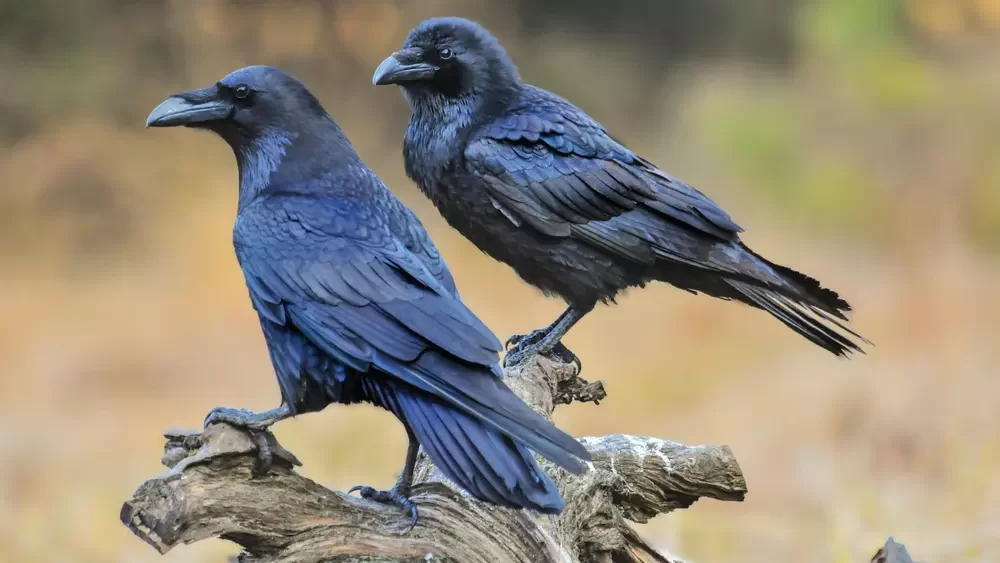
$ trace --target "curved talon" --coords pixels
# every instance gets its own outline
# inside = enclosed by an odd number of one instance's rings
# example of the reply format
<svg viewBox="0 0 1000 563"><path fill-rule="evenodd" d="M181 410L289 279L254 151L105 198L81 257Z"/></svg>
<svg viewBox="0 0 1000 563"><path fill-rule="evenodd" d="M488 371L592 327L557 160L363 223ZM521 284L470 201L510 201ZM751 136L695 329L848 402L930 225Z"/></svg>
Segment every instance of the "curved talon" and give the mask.
<svg viewBox="0 0 1000 563"><path fill-rule="evenodd" d="M525 357L524 353L518 350L514 350L509 352L504 356L502 364L502 368L508 368L513 366L518 365L524 361Z"/></svg>
<svg viewBox="0 0 1000 563"><path fill-rule="evenodd" d="M390 504L398 507L402 510L404 514L410 517L410 524L406 530L407 532L413 529L416 525L418 521L418 509L416 504L410 499L395 488L388 490L378 490L368 486L362 486L358 485L350 488L347 492L348 495L356 491L360 492L360 497L381 504Z"/></svg>
<svg viewBox="0 0 1000 563"><path fill-rule="evenodd" d="M559 362L568 364L571 363L575 365L577 369L576 371L578 375L582 370L582 363L578 356L561 343L557 343L552 350L544 355Z"/></svg>
<svg viewBox="0 0 1000 563"><path fill-rule="evenodd" d="M527 348L541 340L546 334L546 329L537 329L527 334L516 334L507 339L505 343L505 350L509 350L512 346L516 350L520 348Z"/></svg>
<svg viewBox="0 0 1000 563"><path fill-rule="evenodd" d="M273 451L270 442L269 434L265 433L252 432L251 436L257 448L257 456L251 469L252 474L257 477L265 476L270 470L273 464Z"/></svg>
<svg viewBox="0 0 1000 563"><path fill-rule="evenodd" d="M228 423L237 426L248 427L247 421L255 414L246 409L237 409L225 407L216 407L207 414L204 420L204 427L208 427L210 424L223 423Z"/></svg>
<svg viewBox="0 0 1000 563"><path fill-rule="evenodd" d="M516 347L522 342L531 336L529 335L514 334L505 341L504 350L508 350L512 347Z"/></svg>
<svg viewBox="0 0 1000 563"><path fill-rule="evenodd" d="M265 430L273 423L269 420L260 418L259 414L247 409L240 409L224 407L217 407L209 412L205 419L205 427L213 424L224 423L251 431L255 430L260 431Z"/></svg>
<svg viewBox="0 0 1000 563"><path fill-rule="evenodd" d="M418 510L417 505L407 498L401 507L405 514L409 515L411 517L411 521L409 527L405 530L408 532L412 530L416 525L418 521Z"/></svg>
<svg viewBox="0 0 1000 563"><path fill-rule="evenodd" d="M372 494L375 490L369 486L364 486L358 485L350 488L345 494L350 495L356 491L361 491L359 496L363 498L370 498Z"/></svg>
<svg viewBox="0 0 1000 563"><path fill-rule="evenodd" d="M300 464L296 458L278 445L273 436L267 430L270 426L279 421L292 416L291 408L284 404L278 408L258 413L253 412L247 409L239 409L224 407L218 407L211 410L205 417L204 424L206 428L212 424L225 423L240 429L248 433L256 448L257 458L252 468L252 473L255 477L267 474L273 464L276 446L278 450L279 457L293 465Z"/></svg>
<svg viewBox="0 0 1000 563"><path fill-rule="evenodd" d="M529 359L537 353L561 363L573 363L577 368L577 375L582 371L582 363L576 354L571 351L561 343L557 343L551 350L545 351L539 350L534 344L521 347L520 342L514 349L506 353L503 360L502 367L506 368L518 365Z"/></svg>

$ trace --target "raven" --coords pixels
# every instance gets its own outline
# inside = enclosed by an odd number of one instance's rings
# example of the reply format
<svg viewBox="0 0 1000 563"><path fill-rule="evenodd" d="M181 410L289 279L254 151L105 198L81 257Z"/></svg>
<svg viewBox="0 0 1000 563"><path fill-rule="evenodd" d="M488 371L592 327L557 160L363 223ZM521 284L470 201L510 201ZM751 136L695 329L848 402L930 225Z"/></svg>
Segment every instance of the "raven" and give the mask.
<svg viewBox="0 0 1000 563"><path fill-rule="evenodd" d="M741 228L714 202L694 188L669 175L610 136L600 124L564 98L521 81L517 69L495 38L479 24L460 18L434 18L421 23L410 32L402 48L381 62L372 79L375 85L399 84L412 111L403 146L406 172L436 206L447 222L492 258L510 265L524 281L564 300L569 307L549 327L510 338L504 364L510 366L538 353L581 362L559 342L567 331L599 302L613 302L620 291L660 280L695 294L699 292L763 309L812 342L839 356L861 349L848 335L864 339L841 324L850 305L811 277L768 261L740 241Z"/></svg>
<svg viewBox="0 0 1000 563"><path fill-rule="evenodd" d="M215 132L232 147L239 169L238 211L233 233L235 251L264 334L281 392L281 407L261 413L219 407L207 415L206 423L225 422L257 432L283 419L325 408L328 404L368 402L391 411L404 425L410 442L400 479L390 492L359 486L363 497L400 506L416 524L417 507L408 499L419 445L446 476L479 499L499 505L557 514L565 505L555 485L536 462L529 448L576 474L585 470L578 459L591 459L582 445L529 408L501 380L498 339L461 301L450 272L419 220L395 197L358 156L345 134L303 84L276 68L257 66L236 70L209 88L173 95L151 112L146 126L186 126Z"/></svg>

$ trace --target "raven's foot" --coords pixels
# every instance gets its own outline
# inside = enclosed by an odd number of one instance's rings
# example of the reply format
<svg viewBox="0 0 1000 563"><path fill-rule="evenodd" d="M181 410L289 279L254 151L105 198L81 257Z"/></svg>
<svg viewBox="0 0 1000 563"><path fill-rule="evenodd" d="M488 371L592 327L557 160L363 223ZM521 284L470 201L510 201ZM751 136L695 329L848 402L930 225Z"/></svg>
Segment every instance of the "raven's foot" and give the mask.
<svg viewBox="0 0 1000 563"><path fill-rule="evenodd" d="M262 431L287 417L278 413L279 409L259 413L255 413L247 409L239 409L223 407L218 407L211 410L205 418L204 426L207 427L211 424L224 423L251 431Z"/></svg>
<svg viewBox="0 0 1000 563"><path fill-rule="evenodd" d="M578 374L582 371L582 363L577 356L560 342L555 343L550 349L546 350L543 340L546 335L544 329L538 329L527 335L515 335L509 338L506 344L508 351L503 360L504 368L519 365L538 354L542 355L560 363L572 363L576 365Z"/></svg>
<svg viewBox="0 0 1000 563"><path fill-rule="evenodd" d="M254 475L258 476L265 475L273 465L276 440L267 430L271 425L291 416L291 411L285 404L281 407L259 413L255 413L246 409L239 409L220 407L211 410L205 418L204 424L206 428L212 424L225 423L246 430L254 441L257 451L257 459L252 470Z"/></svg>
<svg viewBox="0 0 1000 563"><path fill-rule="evenodd" d="M359 491L360 497L382 504L387 504L399 507L406 515L410 517L410 523L407 532L417 525L418 518L418 509L416 504L408 497L408 493L401 492L398 486L394 487L389 490L378 490L368 486L355 486L346 492L349 495L355 491Z"/></svg>
<svg viewBox="0 0 1000 563"><path fill-rule="evenodd" d="M505 350L510 350L513 346L515 350L538 344L545 336L548 329L537 329L528 334L524 335L514 334L505 342Z"/></svg>

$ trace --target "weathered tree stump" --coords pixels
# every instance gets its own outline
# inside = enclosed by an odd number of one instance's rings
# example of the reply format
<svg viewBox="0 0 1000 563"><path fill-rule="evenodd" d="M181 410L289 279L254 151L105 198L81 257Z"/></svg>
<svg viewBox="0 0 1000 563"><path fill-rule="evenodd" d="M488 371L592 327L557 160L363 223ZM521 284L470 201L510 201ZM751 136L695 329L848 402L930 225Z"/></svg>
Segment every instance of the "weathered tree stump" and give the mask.
<svg viewBox="0 0 1000 563"><path fill-rule="evenodd" d="M692 505L700 497L740 502L748 490L735 458L727 446L688 446L656 438L619 435L580 438L594 458L585 474L575 477L542 459L542 464L560 487L567 507L558 517L495 507L475 500L446 480L421 451L412 499L419 505L420 519L416 527L408 531L409 520L399 510L326 489L293 471L298 461L267 434L276 458L273 469L263 477L253 476L256 443L243 431L221 423L199 432L168 431L163 463L169 470L144 482L122 508L121 520L137 535L163 554L176 545L214 537L231 540L242 546L241 563L454 561L464 563L627 563L671 561L648 546L627 522L645 522L654 516ZM540 359L509 371L504 381L537 412L550 417L555 404L604 399L605 394L600 382L591 384L576 377L575 367Z"/></svg>

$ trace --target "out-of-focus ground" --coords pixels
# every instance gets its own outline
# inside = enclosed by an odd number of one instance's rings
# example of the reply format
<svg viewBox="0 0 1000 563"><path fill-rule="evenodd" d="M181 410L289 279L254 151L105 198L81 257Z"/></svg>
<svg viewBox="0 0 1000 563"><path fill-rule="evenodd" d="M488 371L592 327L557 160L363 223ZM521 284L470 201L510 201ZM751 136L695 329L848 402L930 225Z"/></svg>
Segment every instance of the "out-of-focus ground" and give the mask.
<svg viewBox="0 0 1000 563"><path fill-rule="evenodd" d="M630 293L614 308L599 308L571 332L566 343L581 355L588 378L605 380L610 398L599 406L577 405L557 411L557 423L575 435L621 432L732 445L751 489L744 504L705 501L641 527L651 542L696 562L865 561L892 534L920 561L950 563L1000 561L1000 53L999 0L783 0L462 2L458 0L280 2L2 0L0 9L0 562L210 562L237 551L230 543L208 542L159 557L118 523L119 506L144 479L160 470L161 431L170 426L196 427L210 408L221 405L262 409L277 406L278 390L231 246L237 175L229 148L210 135L183 130L143 130L145 114L169 93L207 85L241 65L267 63L287 68L310 85L382 178L424 221L457 277L465 301L502 337L546 324L561 310L450 230L402 173L400 145L408 111L398 91L369 85L374 67L425 16L457 14L480 18L500 37L528 80L573 99L641 154L707 192L747 228L747 242L772 259L811 273L851 301L855 328L877 344L867 355L840 361L804 341L761 312L660 286ZM303 473L335 489L361 483L389 486L402 462L405 438L396 420L372 407L335 408L278 425L277 434L305 463Z"/></svg>

